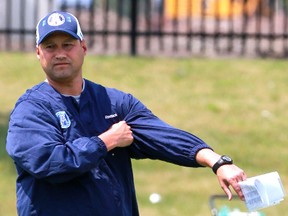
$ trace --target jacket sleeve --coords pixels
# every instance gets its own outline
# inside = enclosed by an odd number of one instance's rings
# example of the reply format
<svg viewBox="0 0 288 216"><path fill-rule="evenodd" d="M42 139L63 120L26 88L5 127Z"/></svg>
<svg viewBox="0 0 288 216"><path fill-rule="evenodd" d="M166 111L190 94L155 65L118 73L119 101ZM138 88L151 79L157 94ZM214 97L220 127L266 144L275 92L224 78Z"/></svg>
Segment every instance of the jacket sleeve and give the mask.
<svg viewBox="0 0 288 216"><path fill-rule="evenodd" d="M196 160L196 155L199 150L206 148L213 149L208 145L196 136L190 133L174 127L166 123L157 117L138 100L132 96L128 94L129 107L127 110L127 114L125 117L126 122L131 126L134 138L134 142L131 146L131 156L138 159L144 158L157 159L183 166L194 167L200 167Z"/></svg>
<svg viewBox="0 0 288 216"><path fill-rule="evenodd" d="M55 115L46 104L25 100L17 105L11 114L10 119L6 143L6 148L8 153L15 162L17 166L39 179L45 179L53 183L65 182L84 173L97 166L102 158L106 155L107 151L105 144L97 137L87 138L89 137L84 137L73 140L66 140L60 127L59 122Z"/></svg>

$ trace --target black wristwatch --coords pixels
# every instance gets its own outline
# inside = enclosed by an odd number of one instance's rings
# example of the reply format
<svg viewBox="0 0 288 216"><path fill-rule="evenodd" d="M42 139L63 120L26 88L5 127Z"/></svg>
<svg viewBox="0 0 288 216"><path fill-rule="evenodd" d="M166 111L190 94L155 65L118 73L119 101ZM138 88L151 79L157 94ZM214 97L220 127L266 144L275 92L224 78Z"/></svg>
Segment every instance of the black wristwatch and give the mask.
<svg viewBox="0 0 288 216"><path fill-rule="evenodd" d="M222 155L220 159L213 165L212 169L215 174L217 173L218 168L222 166L222 165L233 164L233 160L228 156L224 155Z"/></svg>

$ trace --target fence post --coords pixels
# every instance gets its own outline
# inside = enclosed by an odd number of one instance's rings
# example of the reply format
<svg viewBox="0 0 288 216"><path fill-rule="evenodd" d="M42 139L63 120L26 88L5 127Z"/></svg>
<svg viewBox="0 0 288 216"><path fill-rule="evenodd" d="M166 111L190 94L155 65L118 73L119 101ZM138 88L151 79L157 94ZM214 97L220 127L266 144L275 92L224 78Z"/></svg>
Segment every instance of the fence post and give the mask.
<svg viewBox="0 0 288 216"><path fill-rule="evenodd" d="M132 56L136 56L137 54L137 21L138 15L138 0L131 0L131 24L130 41L130 53Z"/></svg>

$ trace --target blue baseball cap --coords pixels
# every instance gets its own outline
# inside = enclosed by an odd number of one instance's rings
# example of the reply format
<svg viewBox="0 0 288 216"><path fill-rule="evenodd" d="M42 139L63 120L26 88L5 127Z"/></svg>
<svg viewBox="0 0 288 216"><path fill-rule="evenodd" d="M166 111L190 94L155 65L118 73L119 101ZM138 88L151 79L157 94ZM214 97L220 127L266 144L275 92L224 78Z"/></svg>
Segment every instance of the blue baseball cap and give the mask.
<svg viewBox="0 0 288 216"><path fill-rule="evenodd" d="M38 22L36 29L36 44L39 45L46 37L55 32L62 32L66 33L70 35L76 39L83 40L83 35L80 26L79 22L75 16L67 12L57 11L55 11L47 15Z"/></svg>

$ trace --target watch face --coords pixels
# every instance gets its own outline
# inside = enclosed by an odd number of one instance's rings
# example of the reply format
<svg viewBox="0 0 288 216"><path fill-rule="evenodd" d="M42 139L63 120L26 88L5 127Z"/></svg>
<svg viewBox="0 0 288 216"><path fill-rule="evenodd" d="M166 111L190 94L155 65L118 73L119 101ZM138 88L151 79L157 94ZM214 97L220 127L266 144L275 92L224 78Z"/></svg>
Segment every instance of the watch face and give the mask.
<svg viewBox="0 0 288 216"><path fill-rule="evenodd" d="M232 162L232 159L229 157L225 155L224 156L223 154L222 159L227 162Z"/></svg>

